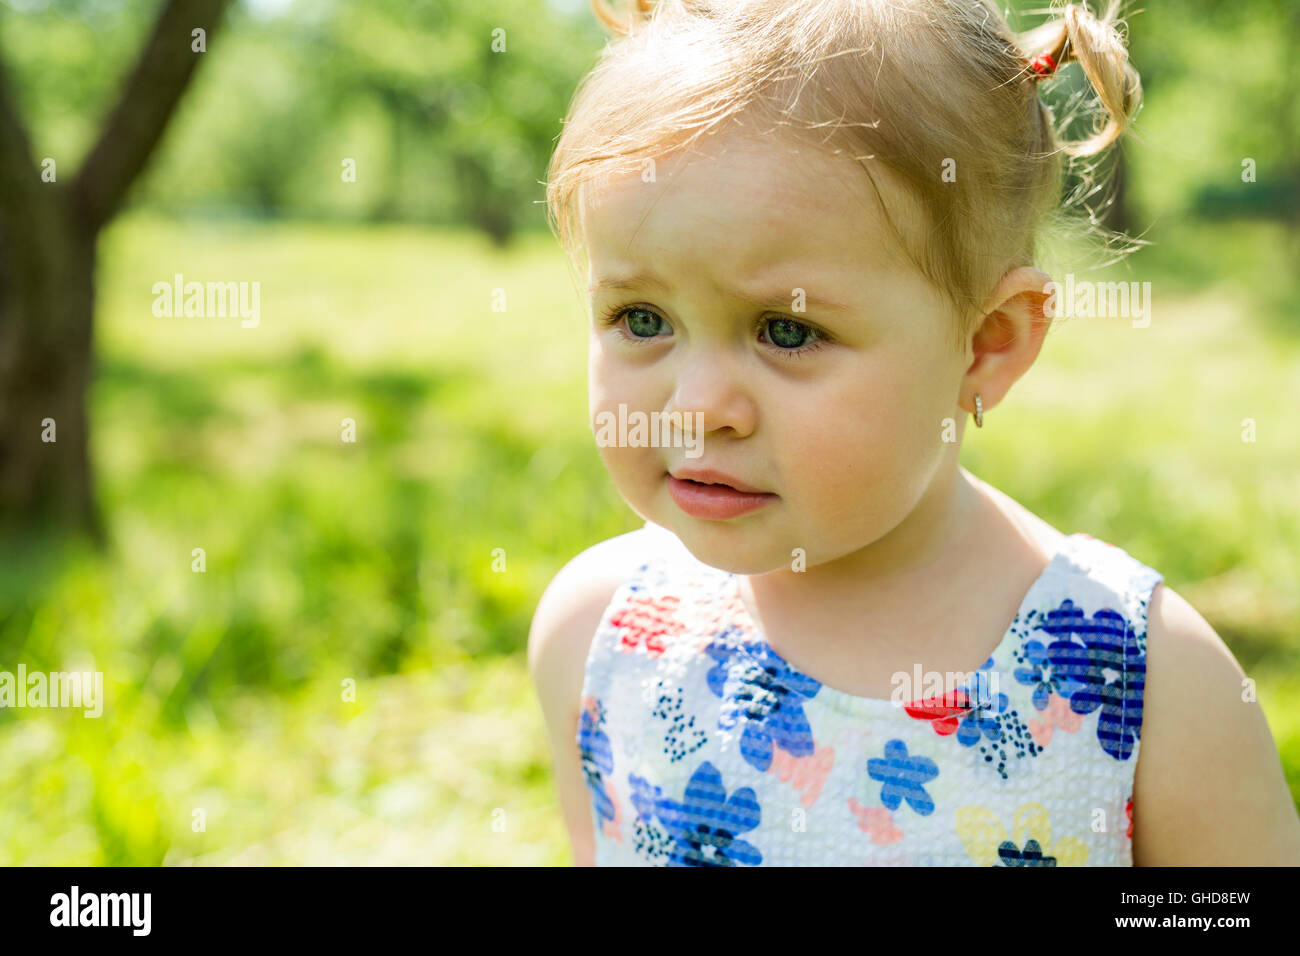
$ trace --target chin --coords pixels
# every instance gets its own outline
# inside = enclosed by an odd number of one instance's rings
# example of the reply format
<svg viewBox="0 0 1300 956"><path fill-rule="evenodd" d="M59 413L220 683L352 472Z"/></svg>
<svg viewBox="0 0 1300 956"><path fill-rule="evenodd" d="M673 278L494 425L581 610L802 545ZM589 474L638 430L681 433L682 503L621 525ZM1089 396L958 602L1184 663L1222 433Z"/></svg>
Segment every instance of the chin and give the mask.
<svg viewBox="0 0 1300 956"><path fill-rule="evenodd" d="M731 573L748 576L759 575L789 567L793 559L789 554L790 549L782 550L774 545L773 540L754 527L744 527L744 522L709 522L682 515L671 523L666 523L662 517L648 519L671 531L696 560L711 567Z"/></svg>

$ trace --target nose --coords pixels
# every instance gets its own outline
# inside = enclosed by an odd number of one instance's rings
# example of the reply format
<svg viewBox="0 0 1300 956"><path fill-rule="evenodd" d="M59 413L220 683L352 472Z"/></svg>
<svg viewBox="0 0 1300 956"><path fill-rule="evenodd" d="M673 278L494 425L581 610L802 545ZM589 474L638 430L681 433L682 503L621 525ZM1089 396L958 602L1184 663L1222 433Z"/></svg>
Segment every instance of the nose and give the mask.
<svg viewBox="0 0 1300 956"><path fill-rule="evenodd" d="M665 411L683 413L683 421L693 423L695 413L701 413L704 435L730 431L734 437L745 437L752 433L756 425L756 407L745 385L742 370L726 360L715 350L701 350L684 360L677 373L675 387Z"/></svg>

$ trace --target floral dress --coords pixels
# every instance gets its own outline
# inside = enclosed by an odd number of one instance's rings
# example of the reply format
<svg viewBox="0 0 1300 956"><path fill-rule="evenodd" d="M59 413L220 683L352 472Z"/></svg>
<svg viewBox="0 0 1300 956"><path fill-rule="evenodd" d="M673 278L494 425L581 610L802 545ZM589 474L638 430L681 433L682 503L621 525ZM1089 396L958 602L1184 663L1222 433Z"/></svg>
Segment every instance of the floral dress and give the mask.
<svg viewBox="0 0 1300 956"><path fill-rule="evenodd" d="M649 558L616 590L600 621L587 657L577 741L592 802L596 865L682 866L832 865L1131 866L1133 778L1140 745L1149 599L1161 575L1116 547L1082 533L1069 535L1025 595L1013 622L982 667L955 689L938 684L911 700L858 697L828 686L788 663L767 644L740 598L735 575L699 563L683 549Z"/></svg>

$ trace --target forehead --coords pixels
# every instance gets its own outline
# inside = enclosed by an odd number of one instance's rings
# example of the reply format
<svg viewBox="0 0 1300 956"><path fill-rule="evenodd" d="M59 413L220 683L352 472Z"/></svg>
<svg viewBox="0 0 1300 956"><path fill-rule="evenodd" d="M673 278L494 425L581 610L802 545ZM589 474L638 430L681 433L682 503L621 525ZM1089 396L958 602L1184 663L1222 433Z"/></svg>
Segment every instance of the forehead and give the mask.
<svg viewBox="0 0 1300 956"><path fill-rule="evenodd" d="M666 260L678 268L705 262L736 279L783 265L816 264L820 271L897 269L902 261L869 176L860 163L787 134L732 133L699 139L689 150L672 153L639 170L625 172L584 188L580 209L592 276L606 276L638 263ZM872 170L888 202L893 187Z"/></svg>

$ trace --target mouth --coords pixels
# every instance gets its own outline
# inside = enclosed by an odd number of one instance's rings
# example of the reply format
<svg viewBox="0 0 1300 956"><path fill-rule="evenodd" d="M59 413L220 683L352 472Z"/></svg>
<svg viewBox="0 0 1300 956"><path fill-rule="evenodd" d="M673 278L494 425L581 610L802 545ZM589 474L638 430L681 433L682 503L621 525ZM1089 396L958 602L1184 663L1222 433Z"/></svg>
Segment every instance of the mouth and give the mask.
<svg viewBox="0 0 1300 956"><path fill-rule="evenodd" d="M692 484L707 486L718 486L731 489L746 494L766 494L761 490L727 474L711 469L700 469L682 468L668 474L671 478Z"/></svg>
<svg viewBox="0 0 1300 956"><path fill-rule="evenodd" d="M715 472L683 470L666 476L670 495L681 510L690 516L708 520L726 520L754 512L780 498L776 494L759 491L737 479Z"/></svg>

